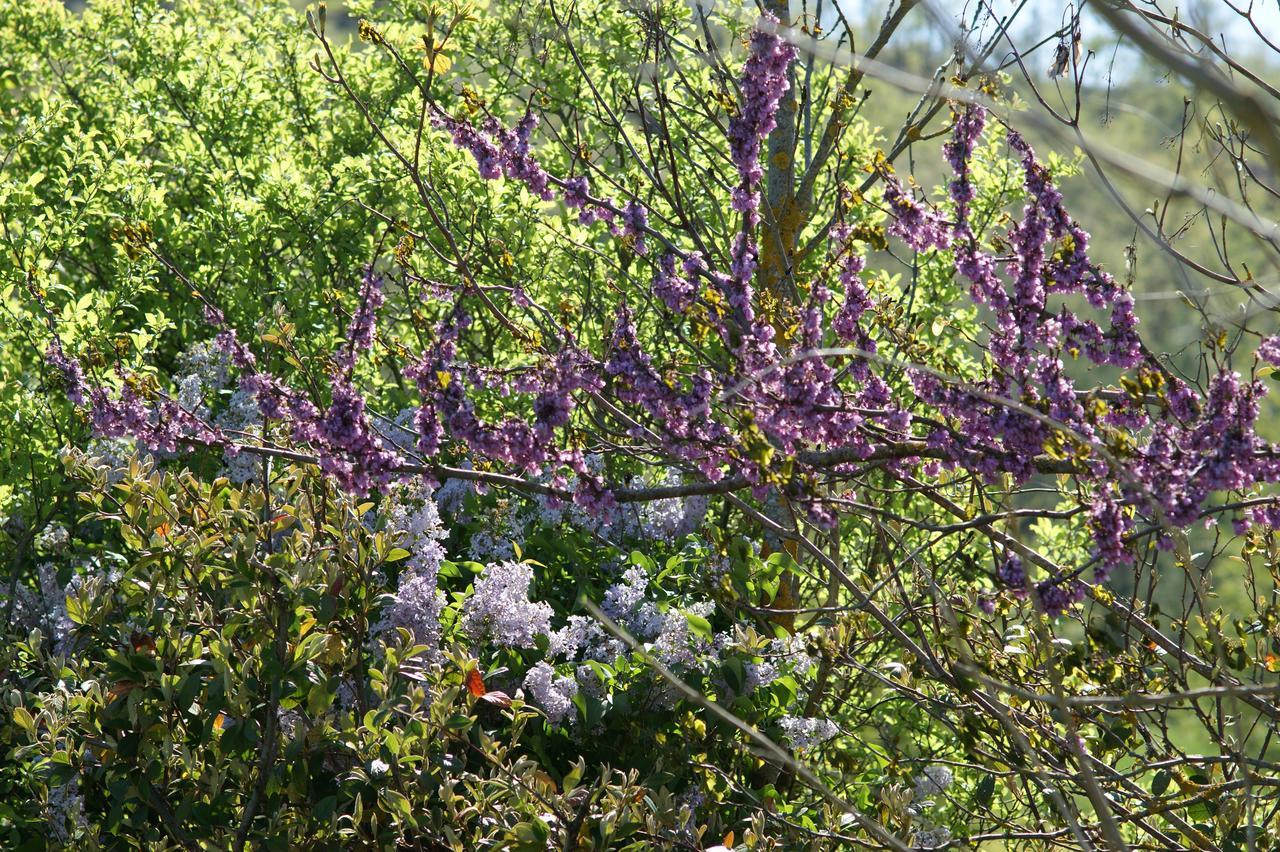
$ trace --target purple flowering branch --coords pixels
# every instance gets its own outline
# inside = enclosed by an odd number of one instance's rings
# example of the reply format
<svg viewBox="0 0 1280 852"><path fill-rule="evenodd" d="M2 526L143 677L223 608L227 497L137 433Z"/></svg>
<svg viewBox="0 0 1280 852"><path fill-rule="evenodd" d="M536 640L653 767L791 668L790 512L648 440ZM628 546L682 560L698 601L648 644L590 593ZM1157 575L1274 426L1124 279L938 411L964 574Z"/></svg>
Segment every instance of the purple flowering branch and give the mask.
<svg viewBox="0 0 1280 852"><path fill-rule="evenodd" d="M889 232L917 251L948 250L957 273L970 281L972 298L994 312L990 368L977 382L961 382L933 368L879 356L869 320L876 307L860 276L865 266L849 224L832 227L829 253L841 300L819 280L811 287L792 338L780 341L776 327L757 318L754 293L762 150L787 87L795 49L765 26L754 32L739 84L740 103L728 126L727 145L737 177L731 204L744 220L732 238L727 274L653 228L645 205L594 197L587 177L558 178L543 167L532 149L537 120L528 112L510 129L490 115L478 127L430 105L431 124L473 156L481 178L515 180L541 201L560 198L584 226L602 221L639 256L658 244L652 295L676 315L702 301L698 283L705 280L727 302L736 331L718 325L726 359L680 371L644 348L632 309L620 302L603 355L595 357L561 331L554 349L536 348L534 363L507 377L464 361L457 345L470 320L461 299L475 295L496 311L479 286L463 287L406 374L417 389L415 453L433 460L451 443L509 473L477 473L406 459L378 434L352 377L358 358L373 347L383 284L370 268L363 278L358 306L337 352L326 404L263 370L214 306L204 303L216 346L241 371L240 388L253 394L264 422L282 424L298 450L241 445L165 397L152 404L123 376L119 394L87 383L76 359L67 357L56 335L46 359L63 376L71 401L88 407L95 430L104 436L132 435L156 450L191 442L315 462L347 491L382 489L405 476L472 478L533 491L607 513L618 503L685 495L785 489L820 523L834 522L819 493L803 486L808 479L847 475L857 463L882 462L897 474L941 464L991 480L1008 475L1016 485L1041 472L1071 473L1093 493L1088 522L1095 537L1097 578L1132 559L1133 507L1148 510L1168 532L1196 520L1214 491L1239 492L1280 479L1280 466L1256 435L1257 401L1264 389L1224 370L1203 398L1168 373L1141 346L1131 295L1088 259L1088 235L1067 213L1050 175L1018 132L1005 135L1020 165L1028 201L1008 235L1012 253L998 260L983 251L973 230L973 159L988 122L983 108L959 105L944 153L952 169L950 218L918 201L891 175L884 175ZM697 475L700 481L652 490L611 486L587 467L576 433L576 413L585 401L619 424L621 432ZM1081 355L1096 364L1137 370L1138 392L1114 398L1078 391L1062 359ZM1076 578L1058 575L1036 589L1044 608L1055 613L1083 593ZM488 389L529 401L528 410L490 419L481 414L477 396ZM874 366L905 368L917 400L933 411L912 412ZM1050 297L1081 293L1092 308L1107 313L1105 325L1050 306ZM1274 507L1251 506L1247 519L1270 524L1280 520ZM1276 358L1280 344L1265 343L1262 357ZM1122 430L1131 434L1130 446L1112 447ZM528 306L529 298L516 289L512 301Z"/></svg>

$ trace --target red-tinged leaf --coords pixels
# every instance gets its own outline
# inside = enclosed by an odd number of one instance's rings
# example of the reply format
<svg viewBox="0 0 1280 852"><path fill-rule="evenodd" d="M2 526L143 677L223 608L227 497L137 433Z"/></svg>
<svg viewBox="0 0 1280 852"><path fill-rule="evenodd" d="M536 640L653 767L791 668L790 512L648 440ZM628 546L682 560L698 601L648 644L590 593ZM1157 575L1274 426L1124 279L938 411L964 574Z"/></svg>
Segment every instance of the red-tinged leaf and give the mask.
<svg viewBox="0 0 1280 852"><path fill-rule="evenodd" d="M134 631L131 635L130 639L134 652L140 652L144 650L154 654L157 649L156 641L149 635L145 633Z"/></svg>
<svg viewBox="0 0 1280 852"><path fill-rule="evenodd" d="M113 685L109 690L109 694L112 699L119 698L126 695L134 689L138 685L129 681L122 681Z"/></svg>
<svg viewBox="0 0 1280 852"><path fill-rule="evenodd" d="M511 706L512 700L504 691L491 691L479 696L482 700L499 707L506 708Z"/></svg>
<svg viewBox="0 0 1280 852"><path fill-rule="evenodd" d="M480 671L473 667L467 674L465 680L467 688L471 695L480 698L484 697L487 691Z"/></svg>

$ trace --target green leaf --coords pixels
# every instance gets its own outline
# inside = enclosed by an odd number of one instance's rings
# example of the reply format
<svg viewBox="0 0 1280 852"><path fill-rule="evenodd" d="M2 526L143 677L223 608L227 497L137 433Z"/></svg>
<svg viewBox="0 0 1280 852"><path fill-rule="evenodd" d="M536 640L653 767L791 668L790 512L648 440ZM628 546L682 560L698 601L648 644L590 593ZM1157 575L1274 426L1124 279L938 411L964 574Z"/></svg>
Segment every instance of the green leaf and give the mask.
<svg viewBox="0 0 1280 852"><path fill-rule="evenodd" d="M711 623L707 619L692 612L686 612L685 617L691 629L697 634L707 639L713 639L714 635Z"/></svg>
<svg viewBox="0 0 1280 852"><path fill-rule="evenodd" d="M446 725L449 729L458 731L465 730L471 726L474 720L470 717L462 714L455 714L447 720Z"/></svg>
<svg viewBox="0 0 1280 852"><path fill-rule="evenodd" d="M630 559L633 564L644 569L647 573L652 574L656 568L656 564L651 558L636 549L630 553Z"/></svg>
<svg viewBox="0 0 1280 852"><path fill-rule="evenodd" d="M1170 773L1164 770L1160 770L1154 776L1151 787L1153 795L1157 796L1161 796L1166 792L1170 785L1172 778Z"/></svg>
<svg viewBox="0 0 1280 852"><path fill-rule="evenodd" d="M380 797L388 807L390 812L406 820L412 820L412 807L407 797L395 790L387 788L379 792Z"/></svg>
<svg viewBox="0 0 1280 852"><path fill-rule="evenodd" d="M36 728L34 720L30 713L23 707L13 707L12 715L13 721L20 727L34 737L36 734Z"/></svg>
<svg viewBox="0 0 1280 852"><path fill-rule="evenodd" d="M994 796L995 784L995 776L991 774L987 774L980 779L975 789L974 797L976 804L980 807L984 807L989 806Z"/></svg>

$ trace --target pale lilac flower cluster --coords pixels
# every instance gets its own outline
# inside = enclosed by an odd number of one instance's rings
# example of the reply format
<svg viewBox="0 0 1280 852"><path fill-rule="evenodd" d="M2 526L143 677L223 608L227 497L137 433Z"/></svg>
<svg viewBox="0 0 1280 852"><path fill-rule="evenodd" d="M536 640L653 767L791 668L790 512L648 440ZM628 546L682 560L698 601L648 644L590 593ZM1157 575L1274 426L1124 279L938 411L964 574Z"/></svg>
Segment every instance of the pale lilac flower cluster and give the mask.
<svg viewBox="0 0 1280 852"><path fill-rule="evenodd" d="M709 507L709 499L704 495L692 495L687 497L664 498L645 502L640 505L640 535L646 539L660 541L676 541L697 531L702 525ZM653 484L657 486L679 486L683 480L677 471L668 470L665 476Z"/></svg>
<svg viewBox="0 0 1280 852"><path fill-rule="evenodd" d="M624 571L621 581L612 585L606 590L601 608L606 615L626 628L639 639L646 641L656 636L661 626L661 615L656 605L647 598L649 578L644 569L638 566L631 566Z"/></svg>
<svg viewBox="0 0 1280 852"><path fill-rule="evenodd" d="M461 627L473 639L485 638L500 646L518 648L534 648L538 636L549 634L552 609L548 603L530 601L529 590L533 580L532 566L523 562L505 561L487 566L481 576L475 581L473 592L463 604Z"/></svg>
<svg viewBox="0 0 1280 852"><path fill-rule="evenodd" d="M469 556L479 562L503 561L515 557L515 546L524 541L532 518L523 502L516 499L502 499L479 519L482 526L471 534L468 544Z"/></svg>
<svg viewBox="0 0 1280 852"><path fill-rule="evenodd" d="M912 848L916 850L926 850L943 849L949 846L952 840L952 832L945 826L932 826L928 828L922 828L916 831L913 839Z"/></svg>
<svg viewBox="0 0 1280 852"><path fill-rule="evenodd" d="M86 583L86 575L95 569L92 563L81 560L74 563L73 573L66 584L59 582L57 568L53 562L42 562L36 567L35 588L19 583L15 585L12 606L12 624L24 631L40 630L55 656L68 657L75 648L75 625L67 613L67 601L69 596L80 594ZM4 593L8 589L0 589L0 612L9 604ZM108 581L114 580L116 574L103 574Z"/></svg>
<svg viewBox="0 0 1280 852"><path fill-rule="evenodd" d="M932 765L927 767L916 777L913 795L915 802L923 802L931 800L945 792L952 785L954 778L952 771L944 765Z"/></svg>
<svg viewBox="0 0 1280 852"><path fill-rule="evenodd" d="M594 618L586 616L570 615L565 626L549 634L548 657L573 661L578 659L609 663L615 662L625 650L625 646L606 632Z"/></svg>
<svg viewBox="0 0 1280 852"><path fill-rule="evenodd" d="M51 838L59 844L69 845L73 838L88 828L88 820L85 811L84 799L79 789L79 776L64 784L50 788L48 792L49 826Z"/></svg>
<svg viewBox="0 0 1280 852"><path fill-rule="evenodd" d="M121 480L132 463L138 459L138 448L136 442L131 439L123 438L95 438L90 440L85 450L85 456L89 463L103 473L108 484L113 484Z"/></svg>
<svg viewBox="0 0 1280 852"><path fill-rule="evenodd" d="M465 521L464 512L468 495L475 494L475 486L471 481L459 478L451 478L442 483L434 495L438 509L455 521ZM472 468L470 462L466 462L463 466L468 469Z"/></svg>
<svg viewBox="0 0 1280 852"><path fill-rule="evenodd" d="M809 672L815 663L814 659L808 652L804 636L800 634L793 634L783 638L774 638L761 655L762 661L758 663L748 661L744 666L745 679L744 694L750 694L757 690L768 686L783 675L791 675L801 681Z"/></svg>
<svg viewBox="0 0 1280 852"><path fill-rule="evenodd" d="M567 676L559 676L551 665L544 661L538 663L527 672L523 682L524 687L532 697L534 702L543 710L549 724L558 725L575 714L573 699L578 694L579 685L575 678Z"/></svg>
<svg viewBox="0 0 1280 852"><path fill-rule="evenodd" d="M228 384L232 367L230 356L212 341L202 341L191 346L178 356L179 376L194 378L205 393L220 390Z"/></svg>
<svg viewBox="0 0 1280 852"><path fill-rule="evenodd" d="M660 498L617 506L606 512L594 512L579 504L539 495L536 518L521 515L519 531L523 532L525 524L535 521L548 528L565 522L591 532L607 541L616 542L633 539L676 541L700 529L709 506L709 499L704 495ZM682 479L678 471L669 469L656 477L636 477L628 483L633 487L673 487L681 484ZM585 456L583 466L588 476L599 477L604 473L603 459L597 454ZM560 481L561 488L576 489L578 476L572 475Z"/></svg>
<svg viewBox="0 0 1280 852"><path fill-rule="evenodd" d="M694 634L690 627L688 614L705 618L715 609L711 602L694 603L684 609L671 608L662 614L654 630L655 636L652 646L653 656L669 668L697 669L707 658L713 646L705 637Z"/></svg>
<svg viewBox="0 0 1280 852"><path fill-rule="evenodd" d="M802 750L812 748L829 740L839 734L839 729L830 719L784 716L778 721L784 735L795 750Z"/></svg>
<svg viewBox="0 0 1280 852"><path fill-rule="evenodd" d="M242 389L237 389L229 398L226 406L215 419L216 426L228 434L249 437L261 437L262 418L257 403L252 394ZM238 446L228 446L223 452L225 474L233 483L242 484L260 476L263 468L263 460L252 453L241 451Z"/></svg>
<svg viewBox="0 0 1280 852"><path fill-rule="evenodd" d="M64 551L70 543L70 532L63 524L55 522L45 527L35 538L35 544L40 551L47 554L58 553Z"/></svg>
<svg viewBox="0 0 1280 852"><path fill-rule="evenodd" d="M430 488L419 482L400 486L390 492L383 510L387 529L392 532L398 545L409 552L400 575L395 593L384 607L380 621L371 629L372 635L381 635L399 628L408 629L415 643L427 646L429 655L435 655L440 639L440 617L445 597L438 587L439 569L446 555L441 542L448 534L441 521Z"/></svg>
<svg viewBox="0 0 1280 852"><path fill-rule="evenodd" d="M306 728L306 717L296 708L285 709L277 708L277 724L284 740L289 741L295 739L299 731L299 727Z"/></svg>

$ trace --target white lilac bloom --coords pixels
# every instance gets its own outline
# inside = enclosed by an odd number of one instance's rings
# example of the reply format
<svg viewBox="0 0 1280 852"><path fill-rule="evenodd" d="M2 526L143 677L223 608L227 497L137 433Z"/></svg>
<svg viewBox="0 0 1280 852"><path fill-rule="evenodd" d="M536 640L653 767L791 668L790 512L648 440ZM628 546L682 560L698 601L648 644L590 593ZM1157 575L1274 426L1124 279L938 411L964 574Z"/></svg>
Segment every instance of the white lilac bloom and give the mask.
<svg viewBox="0 0 1280 852"><path fill-rule="evenodd" d="M138 457L138 446L132 438L96 438L91 440L86 447L86 455L91 466L102 471L108 484L113 484L121 481L131 465Z"/></svg>
<svg viewBox="0 0 1280 852"><path fill-rule="evenodd" d="M602 608L605 614L616 621L626 619L645 601L648 583L648 577L645 571L637 566L632 566L623 573L622 582L612 585L606 590Z"/></svg>
<svg viewBox="0 0 1280 852"><path fill-rule="evenodd" d="M415 573L436 575L445 557L445 552L440 542L448 536L441 520L431 489L422 483L411 483L399 486L389 494L385 510L388 528L401 536L400 545L410 553L405 566Z"/></svg>
<svg viewBox="0 0 1280 852"><path fill-rule="evenodd" d="M345 677L339 683L335 696L335 706L341 711L351 712L357 710L359 705L359 699L356 682L353 678Z"/></svg>
<svg viewBox="0 0 1280 852"><path fill-rule="evenodd" d="M709 501L705 494L680 498L674 497L647 502L640 508L640 531L645 538L664 541L673 541L695 532L700 528L707 512ZM681 484L681 477L676 470L668 470L662 479L651 484L655 486L675 486Z"/></svg>
<svg viewBox="0 0 1280 852"><path fill-rule="evenodd" d="M684 829L686 833L692 834L696 832L699 811L705 803L707 795L698 787L690 787L677 797L676 802L682 812L687 810L688 816L684 823Z"/></svg>
<svg viewBox="0 0 1280 852"><path fill-rule="evenodd" d="M37 586L34 590L20 584L16 586L12 616L14 623L27 631L39 629L50 642L54 655L65 656L72 648L74 625L66 612L67 595L78 591L82 581L80 575L74 575L68 584L58 583L56 566L50 562L44 562L37 566L36 574Z"/></svg>
<svg viewBox="0 0 1280 852"><path fill-rule="evenodd" d="M60 844L67 845L78 830L82 830L88 826L83 797L79 791L78 777L63 785L50 788L48 793L49 825L52 838Z"/></svg>
<svg viewBox="0 0 1280 852"><path fill-rule="evenodd" d="M396 590L384 607L381 617L371 630L374 635L381 636L401 628L408 630L414 643L426 646L428 657L437 654L440 638L440 615L445 601L434 580L418 574L402 575Z"/></svg>
<svg viewBox="0 0 1280 852"><path fill-rule="evenodd" d="M475 561L486 562L509 560L515 557L515 542L521 541L525 538L529 520L518 501L514 500L504 500L484 519L485 527L473 534L469 543L469 554Z"/></svg>
<svg viewBox="0 0 1280 852"><path fill-rule="evenodd" d="M622 643L610 636L592 617L573 615L568 618L566 626L549 634L550 644L548 655L554 658L561 658L572 661L577 659L590 660L612 664L623 653L624 647Z"/></svg>
<svg viewBox="0 0 1280 852"><path fill-rule="evenodd" d="M660 662L669 667L692 668L696 666L699 656L699 649L690 630L688 621L683 611L673 609L665 613L662 619L662 626L653 644L653 654Z"/></svg>
<svg viewBox="0 0 1280 852"><path fill-rule="evenodd" d="M584 663L575 667L575 678L582 692L597 699L603 699L607 692L605 682L594 667Z"/></svg>
<svg viewBox="0 0 1280 852"><path fill-rule="evenodd" d="M179 373L174 377L177 388L176 401L184 409L200 417L206 417L208 413L206 401L210 393L215 393L225 387L229 378L231 364L228 355L210 342L202 342L193 345L178 357Z"/></svg>
<svg viewBox="0 0 1280 852"><path fill-rule="evenodd" d="M537 523L544 528L553 528L558 526L571 515L572 503L554 496L540 494L536 496L537 512ZM543 477L542 482L546 484L551 482L551 477Z"/></svg>
<svg viewBox="0 0 1280 852"><path fill-rule="evenodd" d="M397 588L383 609L381 618L371 631L376 636L401 628L408 629L415 643L427 646L429 655L434 655L438 648L440 636L439 617L444 604L444 597L438 586L438 573L445 556L441 541L447 534L441 520L430 488L420 482L399 486L389 494L383 510L388 530L395 536L395 542L409 553L399 578Z"/></svg>
<svg viewBox="0 0 1280 852"><path fill-rule="evenodd" d="M229 379L231 365L229 355L211 341L204 341L194 344L178 356L178 365L181 373L195 378L205 387L211 390L219 390L226 386Z"/></svg>
<svg viewBox="0 0 1280 852"><path fill-rule="evenodd" d="M948 767L940 765L934 765L925 768L915 779L914 796L914 801L919 802L930 800L944 792L951 784L953 780L953 774Z"/></svg>
<svg viewBox="0 0 1280 852"><path fill-rule="evenodd" d="M782 638L775 638L770 644L767 655L780 670L801 677L807 674L815 663L814 658L808 654L804 636L799 633Z"/></svg>
<svg viewBox="0 0 1280 852"><path fill-rule="evenodd" d="M663 615L661 628L653 644L654 656L666 666L692 669L698 666L712 649L712 645L705 637L694 634L690 627L688 614L707 619L715 605L710 602L700 602L682 610L673 608Z"/></svg>
<svg viewBox="0 0 1280 852"><path fill-rule="evenodd" d="M35 540L36 545L43 553L58 553L64 550L70 542L70 534L66 527L59 523L52 523L39 533Z"/></svg>
<svg viewBox="0 0 1280 852"><path fill-rule="evenodd" d="M810 718L785 716L779 722L784 734L790 742L793 748L799 750L810 748L825 742L837 735L840 731L835 724L827 719Z"/></svg>
<svg viewBox="0 0 1280 852"><path fill-rule="evenodd" d="M487 566L482 575L475 581L473 593L463 604L462 629L474 639L488 637L499 646L533 648L538 636L549 634L552 609L547 603L530 601L528 593L533 577L532 567L526 563L506 561Z"/></svg>
<svg viewBox="0 0 1280 852"><path fill-rule="evenodd" d="M176 401L185 410L199 416L205 412L205 387L198 375L180 375L176 380L177 388Z"/></svg>
<svg viewBox="0 0 1280 852"><path fill-rule="evenodd" d="M415 420L417 411L413 408L404 408L392 419L383 423L379 432L385 443L393 447L402 455L409 455L416 451L418 436Z"/></svg>
<svg viewBox="0 0 1280 852"><path fill-rule="evenodd" d="M758 689L771 685L780 675L778 668L771 662L766 659L759 663L751 662L744 663L744 683L743 693L749 695Z"/></svg>
<svg viewBox="0 0 1280 852"><path fill-rule="evenodd" d="M801 679L806 678L815 660L807 653L804 634L797 634L771 640L765 648L760 648L751 640L738 639L728 634L721 634L717 639L717 649L722 652L738 648L762 659L758 662L750 661L744 663L745 681L742 694L748 694L772 684L779 678L788 675Z"/></svg>
<svg viewBox="0 0 1280 852"><path fill-rule="evenodd" d="M597 515L575 504L543 496L538 498L539 521L548 527L567 521L579 528L596 534L607 540L638 538L673 541L697 530L701 525L708 507L708 498L696 495L688 498L669 498L620 506L606 516ZM632 484L652 486L675 486L682 482L678 471L668 469L661 478L652 480L636 479ZM604 473L604 461L598 454L590 454L585 460L588 471L597 476ZM570 475L563 484L564 490L573 491L577 488L577 475Z"/></svg>
<svg viewBox="0 0 1280 852"><path fill-rule="evenodd" d="M535 702L544 712L550 725L558 725L575 712L573 701L579 690L578 682L572 677L557 676L554 668L544 661L531 668L526 675L523 684Z"/></svg>
<svg viewBox="0 0 1280 852"><path fill-rule="evenodd" d="M468 495L475 493L475 484L468 480L457 478L451 478L444 481L435 493L435 499L438 509L455 521L465 520L464 515L465 506ZM459 465L464 469L470 470L472 466L468 460Z"/></svg>
<svg viewBox="0 0 1280 852"><path fill-rule="evenodd" d="M929 850L945 848L950 842L952 838L950 830L944 826L937 826L927 829L917 831L914 838L913 849L922 850Z"/></svg>
<svg viewBox="0 0 1280 852"><path fill-rule="evenodd" d="M298 732L298 725L304 722L304 718L300 711L296 709L277 709L277 718L280 731L285 740L293 740Z"/></svg>
<svg viewBox="0 0 1280 852"><path fill-rule="evenodd" d="M262 421L255 395L242 388L231 395L226 407L215 420L215 425L220 429L239 434L232 436L242 441L244 437L260 436ZM224 450L225 474L233 483L241 484L257 478L262 470L262 460L257 455L231 450Z"/></svg>
<svg viewBox="0 0 1280 852"><path fill-rule="evenodd" d="M622 581L611 586L606 590L602 605L603 612L610 618L619 623L642 641L651 641L660 635L666 625L665 616L652 601L648 600L646 596L649 579L645 571L637 566L632 566L623 573Z"/></svg>

